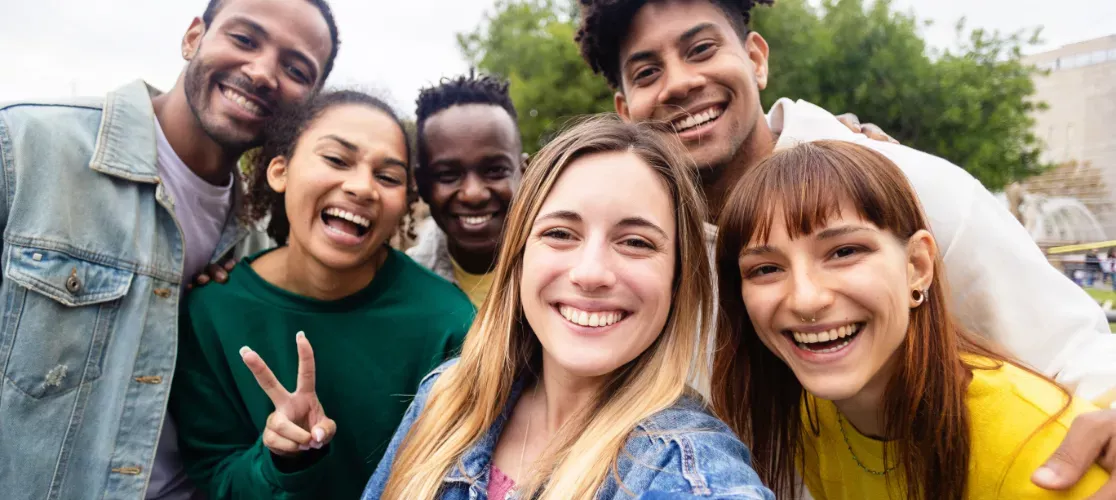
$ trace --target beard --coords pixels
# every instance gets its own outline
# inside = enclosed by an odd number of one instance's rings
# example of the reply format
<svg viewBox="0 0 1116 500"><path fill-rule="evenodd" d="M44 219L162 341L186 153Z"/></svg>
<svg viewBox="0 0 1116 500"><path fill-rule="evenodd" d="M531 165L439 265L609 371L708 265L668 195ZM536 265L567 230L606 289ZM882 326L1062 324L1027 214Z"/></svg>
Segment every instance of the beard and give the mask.
<svg viewBox="0 0 1116 500"><path fill-rule="evenodd" d="M267 102L272 100L260 94L250 80L245 77L226 72L213 71L198 56L192 60L187 68L184 80L184 90L188 106L201 130L211 139L231 155L238 155L261 144L263 135L262 130L240 124L227 117L220 116L218 111L211 109L214 92L219 92L218 83L223 83L244 92L249 92Z"/></svg>

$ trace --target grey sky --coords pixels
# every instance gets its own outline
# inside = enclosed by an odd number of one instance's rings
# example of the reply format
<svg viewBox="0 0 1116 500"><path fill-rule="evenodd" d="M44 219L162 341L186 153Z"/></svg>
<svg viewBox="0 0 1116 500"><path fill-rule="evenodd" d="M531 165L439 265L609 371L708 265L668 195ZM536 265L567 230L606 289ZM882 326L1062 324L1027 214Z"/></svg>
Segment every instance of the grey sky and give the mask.
<svg viewBox="0 0 1116 500"><path fill-rule="evenodd" d="M0 101L75 95L98 95L138 77L158 87L166 89L173 84L184 64L180 56L180 41L193 16L202 14L206 0L0 0ZM468 69L454 41L456 33L474 28L495 0L415 0L399 2L378 0L332 0L343 43L330 85L357 85L380 92L407 115L413 115L413 102L419 88ZM912 9L919 17L936 21L925 33L932 46L951 45L955 20L966 14L970 26L1008 31L1043 25L1048 48L1116 33L1116 2L1109 0L895 0L897 7Z"/></svg>

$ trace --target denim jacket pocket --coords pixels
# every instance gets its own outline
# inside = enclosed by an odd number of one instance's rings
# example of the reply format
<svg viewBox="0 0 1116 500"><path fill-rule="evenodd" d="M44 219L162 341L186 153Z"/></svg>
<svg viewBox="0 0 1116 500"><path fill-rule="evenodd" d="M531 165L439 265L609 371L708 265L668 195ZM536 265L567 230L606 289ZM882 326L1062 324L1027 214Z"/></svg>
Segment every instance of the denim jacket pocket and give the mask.
<svg viewBox="0 0 1116 500"><path fill-rule="evenodd" d="M77 258L63 252L11 245L8 249L9 257L4 279L20 286L7 286L3 299L5 307L4 326L0 334L0 345L10 342L13 348L3 376L21 391L34 398L41 399L58 396L99 378L102 372L105 347L114 325L121 300L128 293L133 277L133 272Z"/></svg>

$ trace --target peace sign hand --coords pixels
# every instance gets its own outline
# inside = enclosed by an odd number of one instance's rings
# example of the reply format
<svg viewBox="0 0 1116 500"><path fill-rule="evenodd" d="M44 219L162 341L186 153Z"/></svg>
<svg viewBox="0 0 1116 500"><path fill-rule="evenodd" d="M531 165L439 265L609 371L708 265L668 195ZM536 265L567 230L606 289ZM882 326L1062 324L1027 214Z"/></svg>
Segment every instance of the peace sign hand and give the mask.
<svg viewBox="0 0 1116 500"><path fill-rule="evenodd" d="M296 390L292 394L285 389L259 355L246 346L241 348L240 353L244 362L274 405L275 411L269 415L263 435L263 443L274 454L284 457L292 457L310 449L319 449L330 441L336 432L336 423L326 416L315 391L315 364L312 347L301 330L296 336L299 360Z"/></svg>

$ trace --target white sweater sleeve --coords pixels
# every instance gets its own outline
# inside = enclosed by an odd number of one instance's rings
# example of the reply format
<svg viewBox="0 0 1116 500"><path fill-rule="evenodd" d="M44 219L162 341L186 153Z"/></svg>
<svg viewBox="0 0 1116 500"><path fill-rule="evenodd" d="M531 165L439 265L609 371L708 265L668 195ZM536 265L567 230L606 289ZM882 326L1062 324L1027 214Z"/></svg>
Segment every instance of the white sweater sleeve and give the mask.
<svg viewBox="0 0 1116 500"><path fill-rule="evenodd" d="M928 217L942 256L954 314L964 326L999 343L1024 362L1052 377L1079 396L1103 407L1116 406L1116 335L1111 333L1103 310L1087 293L1052 266L1024 228L978 181L962 169L945 160L904 147L865 139L863 143L887 155L904 170L918 194Z"/></svg>

